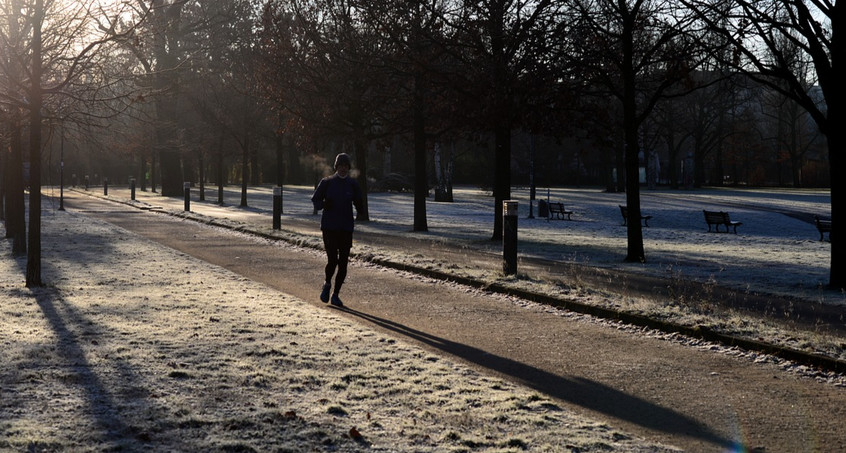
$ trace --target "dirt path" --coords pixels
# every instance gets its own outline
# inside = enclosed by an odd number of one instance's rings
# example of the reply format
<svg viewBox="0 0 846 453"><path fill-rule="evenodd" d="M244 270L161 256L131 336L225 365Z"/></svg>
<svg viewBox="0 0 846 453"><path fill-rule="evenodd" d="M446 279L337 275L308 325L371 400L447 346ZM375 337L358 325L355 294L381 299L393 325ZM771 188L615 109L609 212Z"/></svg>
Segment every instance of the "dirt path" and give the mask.
<svg viewBox="0 0 846 453"><path fill-rule="evenodd" d="M842 429L846 408L846 390L783 372L775 365L684 345L554 311L527 310L516 303L453 285L368 266L353 265L343 295L348 306L345 316L519 381L556 398L573 410L608 420L610 424L660 442L679 446L688 451L713 451L742 450L741 445L751 451L843 451L846 447L846 432ZM147 213L125 206L73 194L66 197L66 207L105 220L176 249L319 305L317 299L323 259L319 253L274 245L188 221Z"/></svg>

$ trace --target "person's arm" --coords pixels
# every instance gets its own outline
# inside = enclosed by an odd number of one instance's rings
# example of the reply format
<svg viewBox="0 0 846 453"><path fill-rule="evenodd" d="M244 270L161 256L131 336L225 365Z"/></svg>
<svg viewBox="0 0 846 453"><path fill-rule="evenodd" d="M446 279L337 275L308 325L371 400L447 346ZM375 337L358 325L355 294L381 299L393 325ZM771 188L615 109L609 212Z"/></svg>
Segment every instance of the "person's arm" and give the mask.
<svg viewBox="0 0 846 453"><path fill-rule="evenodd" d="M315 210L320 210L325 208L325 199L327 187L327 179L323 178L319 183L311 199L314 206Z"/></svg>

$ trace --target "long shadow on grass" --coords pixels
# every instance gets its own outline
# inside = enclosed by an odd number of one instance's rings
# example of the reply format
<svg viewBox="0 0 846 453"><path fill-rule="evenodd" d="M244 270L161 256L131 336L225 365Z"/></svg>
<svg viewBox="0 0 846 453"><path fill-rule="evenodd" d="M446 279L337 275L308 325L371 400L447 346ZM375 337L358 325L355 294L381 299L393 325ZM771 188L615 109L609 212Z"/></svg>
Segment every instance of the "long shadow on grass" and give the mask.
<svg viewBox="0 0 846 453"><path fill-rule="evenodd" d="M86 353L77 334L73 330L73 325L82 325L86 323L79 315L74 313L66 303L50 291L46 291L39 294L36 298L38 305L57 337L57 345L61 352L62 359L66 362L68 372L74 375L72 382L77 383L83 390L88 402L88 414L99 429L102 442L118 444L127 442L128 428L123 421L119 410L109 391L86 358ZM93 439L98 436L94 433L88 433Z"/></svg>
<svg viewBox="0 0 846 453"><path fill-rule="evenodd" d="M582 378L561 376L506 358L494 355L479 349L431 335L388 320L347 308L341 310L384 328L479 365L513 377L539 391L570 403L636 424L649 429L699 439L725 449L737 447L737 443L721 436L699 422L671 409L665 408L594 381Z"/></svg>

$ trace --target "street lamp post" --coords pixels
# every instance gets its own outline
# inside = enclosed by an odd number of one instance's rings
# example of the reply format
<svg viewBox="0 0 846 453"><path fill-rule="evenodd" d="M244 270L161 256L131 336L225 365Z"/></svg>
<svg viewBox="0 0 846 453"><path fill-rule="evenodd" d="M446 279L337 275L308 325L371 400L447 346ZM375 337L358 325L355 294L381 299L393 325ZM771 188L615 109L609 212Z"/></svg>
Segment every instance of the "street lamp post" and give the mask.
<svg viewBox="0 0 846 453"><path fill-rule="evenodd" d="M60 149L60 199L59 210L64 212L63 193L63 187L64 157L64 130L63 125L61 130Z"/></svg>
<svg viewBox="0 0 846 453"><path fill-rule="evenodd" d="M530 202L528 219L534 219L533 208L533 203L536 198L535 171L535 164L534 160L535 156L535 138L533 134L530 139L530 196Z"/></svg>

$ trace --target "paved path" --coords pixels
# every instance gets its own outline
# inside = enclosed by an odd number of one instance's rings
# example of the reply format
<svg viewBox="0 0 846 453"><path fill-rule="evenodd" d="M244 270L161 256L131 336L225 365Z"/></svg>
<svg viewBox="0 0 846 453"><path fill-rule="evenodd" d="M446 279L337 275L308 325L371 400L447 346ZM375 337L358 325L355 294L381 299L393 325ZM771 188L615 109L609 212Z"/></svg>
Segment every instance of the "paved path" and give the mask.
<svg viewBox="0 0 846 453"><path fill-rule="evenodd" d="M846 451L846 430L842 430L846 411L846 390L786 373L771 365L697 349L569 316L523 307L458 286L354 264L343 295L348 305L344 315L526 384L559 400L570 409L607 420L612 426L691 451L735 451L738 443L753 451ZM142 211L129 207L72 193L66 195L66 207L109 222L318 305L317 295L324 257L313 251L277 246L184 220Z"/></svg>

